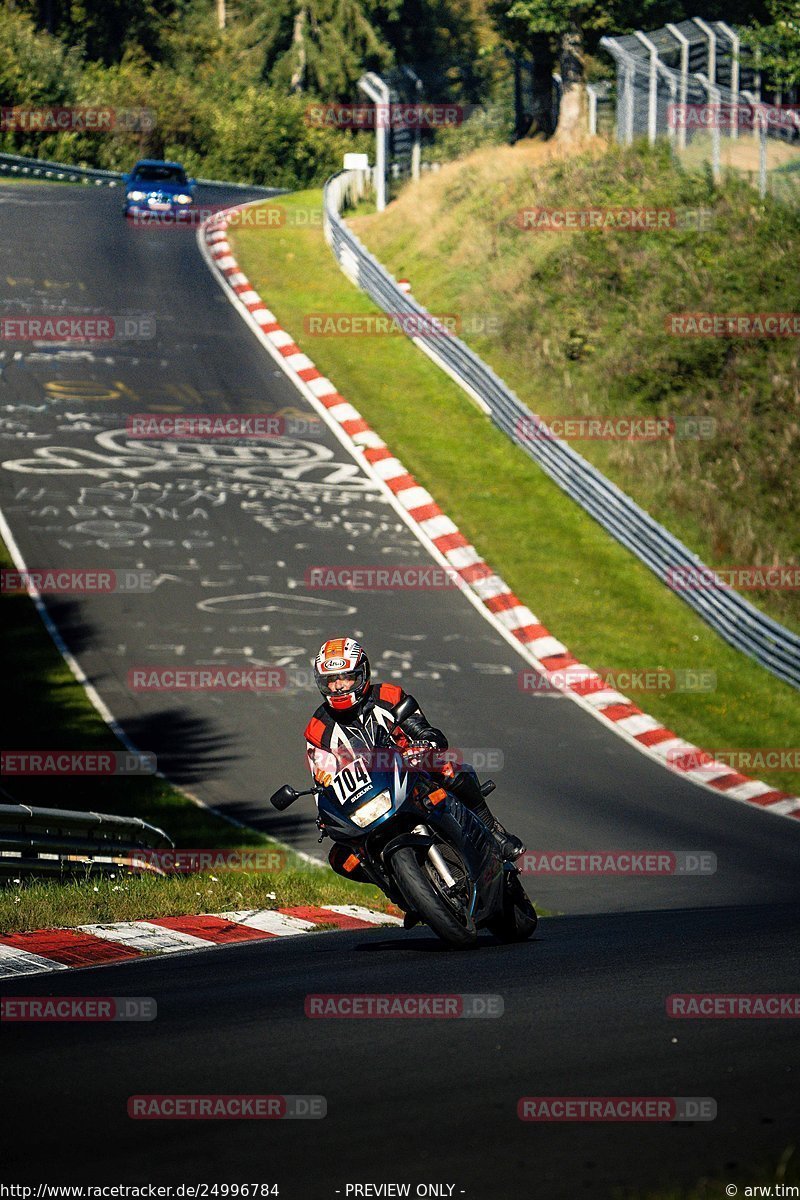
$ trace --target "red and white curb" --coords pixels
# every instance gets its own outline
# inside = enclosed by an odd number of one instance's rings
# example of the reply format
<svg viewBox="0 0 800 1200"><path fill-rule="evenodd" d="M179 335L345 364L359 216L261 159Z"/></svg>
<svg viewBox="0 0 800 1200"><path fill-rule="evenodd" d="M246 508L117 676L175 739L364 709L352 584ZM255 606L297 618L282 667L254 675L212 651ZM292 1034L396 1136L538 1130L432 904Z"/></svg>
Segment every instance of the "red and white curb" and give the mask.
<svg viewBox="0 0 800 1200"><path fill-rule="evenodd" d="M307 905L264 910L244 910L210 914L167 917L106 924L86 924L73 929L45 929L0 936L0 979L115 963L153 955L211 949L217 946L292 936L318 931L323 925L345 930L362 930L384 925L401 925L402 921L395 916L356 905Z"/></svg>
<svg viewBox="0 0 800 1200"><path fill-rule="evenodd" d="M269 309L240 268L227 237L226 227L233 214L252 205L245 203L215 216L197 232L200 249L227 296L253 329L263 345L337 437L388 496L397 512L439 563L456 570L463 593L525 659L543 673L554 688L609 725L635 747L664 766L706 788L777 815L800 818L800 799L742 774L678 736L617 691L603 686L601 677L576 659L521 601L483 559L425 489L421 487L359 413L319 371ZM564 682L566 671L575 683Z"/></svg>

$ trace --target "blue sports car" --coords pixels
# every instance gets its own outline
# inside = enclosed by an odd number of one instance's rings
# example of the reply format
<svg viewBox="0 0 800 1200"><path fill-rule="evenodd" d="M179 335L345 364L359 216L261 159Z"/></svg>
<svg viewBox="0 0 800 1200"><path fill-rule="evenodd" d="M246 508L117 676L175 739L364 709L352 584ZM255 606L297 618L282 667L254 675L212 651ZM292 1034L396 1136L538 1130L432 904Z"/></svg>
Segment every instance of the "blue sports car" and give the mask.
<svg viewBox="0 0 800 1200"><path fill-rule="evenodd" d="M148 159L137 162L130 173L122 177L125 187L124 216L129 217L156 216L178 217L191 214L195 199L195 180L188 178L181 163Z"/></svg>

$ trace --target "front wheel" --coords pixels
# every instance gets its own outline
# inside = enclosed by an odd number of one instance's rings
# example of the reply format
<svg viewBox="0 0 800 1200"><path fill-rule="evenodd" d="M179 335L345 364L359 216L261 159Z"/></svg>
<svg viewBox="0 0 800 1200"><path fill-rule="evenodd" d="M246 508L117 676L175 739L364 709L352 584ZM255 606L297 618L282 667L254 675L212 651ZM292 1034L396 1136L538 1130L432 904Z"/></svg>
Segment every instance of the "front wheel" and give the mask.
<svg viewBox="0 0 800 1200"><path fill-rule="evenodd" d="M391 869L401 890L411 907L433 931L440 938L454 948L463 949L471 948L477 942L477 929L469 910L470 881L462 866L464 888L449 888L428 858L426 847L405 846L397 850L391 858ZM447 866L454 867L455 863L451 860Z"/></svg>
<svg viewBox="0 0 800 1200"><path fill-rule="evenodd" d="M517 872L507 872L505 883L502 914L488 923L489 931L501 942L520 942L529 939L535 931L538 923L538 917Z"/></svg>

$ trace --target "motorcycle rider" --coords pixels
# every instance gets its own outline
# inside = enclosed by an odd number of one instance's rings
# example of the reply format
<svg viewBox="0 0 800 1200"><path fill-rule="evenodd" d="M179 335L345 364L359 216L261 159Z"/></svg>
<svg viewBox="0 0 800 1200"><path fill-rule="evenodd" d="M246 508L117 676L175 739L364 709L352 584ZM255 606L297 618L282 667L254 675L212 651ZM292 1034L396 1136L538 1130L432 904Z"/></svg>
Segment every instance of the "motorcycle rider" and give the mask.
<svg viewBox="0 0 800 1200"><path fill-rule="evenodd" d="M353 639L345 637L323 642L314 662L315 679L323 700L305 729L308 766L315 781L328 785L338 771L362 751L374 750L385 735L402 747L412 745L427 760L431 750L447 750L448 742L443 732L431 725L414 700L415 710L398 724L394 711L407 694L396 684L371 684L370 664L364 649ZM446 777L445 786L485 823L496 839L506 861L515 861L526 849L519 839L508 832L492 814L481 791L473 768L462 766L455 772L450 764L430 770L426 761L425 770ZM330 865L341 876L363 882L370 881L343 845L335 844L329 854Z"/></svg>

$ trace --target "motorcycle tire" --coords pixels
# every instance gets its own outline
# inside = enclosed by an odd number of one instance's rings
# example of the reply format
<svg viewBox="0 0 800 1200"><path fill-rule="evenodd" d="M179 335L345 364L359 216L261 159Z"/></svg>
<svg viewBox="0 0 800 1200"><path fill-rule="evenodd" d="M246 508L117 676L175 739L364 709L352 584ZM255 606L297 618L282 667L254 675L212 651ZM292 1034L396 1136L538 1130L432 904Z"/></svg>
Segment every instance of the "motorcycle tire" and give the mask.
<svg viewBox="0 0 800 1200"><path fill-rule="evenodd" d="M509 874L506 881L503 914L488 923L489 930L500 942L509 943L525 941L532 936L538 926L538 916L517 874Z"/></svg>
<svg viewBox="0 0 800 1200"><path fill-rule="evenodd" d="M399 886L411 907L439 938L455 949L468 949L474 947L477 941L477 930L472 916L466 912L458 914L454 907L440 892L427 870L425 862L426 852L412 846L406 846L396 851L392 858L392 870Z"/></svg>

